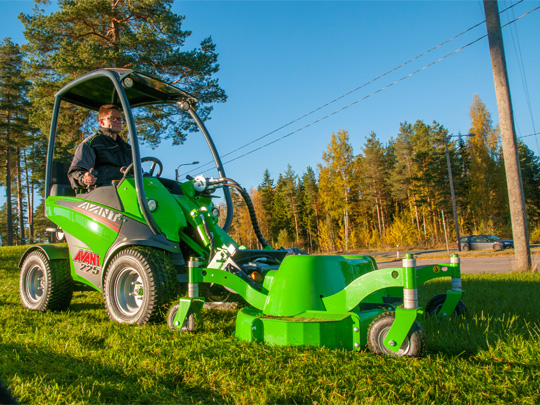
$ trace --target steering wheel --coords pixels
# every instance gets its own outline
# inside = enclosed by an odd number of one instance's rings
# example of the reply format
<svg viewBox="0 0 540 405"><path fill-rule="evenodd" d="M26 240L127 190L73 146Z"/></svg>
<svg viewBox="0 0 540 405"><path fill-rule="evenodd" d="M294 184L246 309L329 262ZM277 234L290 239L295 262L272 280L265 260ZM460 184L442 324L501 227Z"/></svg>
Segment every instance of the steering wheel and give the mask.
<svg viewBox="0 0 540 405"><path fill-rule="evenodd" d="M158 169L157 172L155 176L156 177L160 177L162 173L163 169L163 165L161 161L157 158L153 157L144 157L142 158L141 159L141 164L145 162L150 161L152 162L149 172L143 172L144 175L148 175L152 177L154 177L154 171L157 165ZM123 175L124 179L126 177L132 172L133 168L133 163L130 163L123 172L124 176Z"/></svg>

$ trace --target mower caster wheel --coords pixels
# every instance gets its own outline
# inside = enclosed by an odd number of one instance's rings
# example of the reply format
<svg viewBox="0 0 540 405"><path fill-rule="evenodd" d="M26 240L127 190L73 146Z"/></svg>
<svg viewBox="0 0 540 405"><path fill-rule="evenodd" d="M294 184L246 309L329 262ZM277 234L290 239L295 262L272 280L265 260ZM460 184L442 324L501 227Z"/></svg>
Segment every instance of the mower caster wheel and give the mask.
<svg viewBox="0 0 540 405"><path fill-rule="evenodd" d="M196 322L197 320L195 316L193 311L188 311L188 314L182 325L175 325L174 320L179 308L179 304L176 304L169 309L167 320L167 323L170 329L174 330L176 332L193 332L196 328Z"/></svg>
<svg viewBox="0 0 540 405"><path fill-rule="evenodd" d="M429 300L425 308L426 315L437 316L439 313L446 299L446 293L436 295ZM457 305L454 311L451 315L452 317L465 316L467 312L467 308L462 300L460 300Z"/></svg>
<svg viewBox="0 0 540 405"><path fill-rule="evenodd" d="M20 290L20 298L24 307L32 310L47 311L47 310L58 311L64 310L69 307L73 293L73 281L70 272L69 264L67 260L49 260L45 254L39 250L35 250L26 257L21 267L20 280L19 284Z"/></svg>
<svg viewBox="0 0 540 405"><path fill-rule="evenodd" d="M425 350L426 340L424 332L420 324L416 320L398 352L394 352L387 348L383 343L391 327L395 320L395 313L393 312L386 312L376 318L371 324L369 328L367 337L369 350L378 355L385 355L393 357L423 357Z"/></svg>

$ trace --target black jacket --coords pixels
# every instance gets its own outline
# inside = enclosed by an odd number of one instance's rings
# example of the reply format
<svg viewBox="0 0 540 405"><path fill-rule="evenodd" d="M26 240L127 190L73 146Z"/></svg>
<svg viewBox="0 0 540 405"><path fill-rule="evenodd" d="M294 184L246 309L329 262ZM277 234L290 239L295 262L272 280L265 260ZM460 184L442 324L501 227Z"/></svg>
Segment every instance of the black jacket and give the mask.
<svg viewBox="0 0 540 405"><path fill-rule="evenodd" d="M92 168L98 172L96 186L106 185L110 185L112 181L121 179L123 175L120 171L120 168L127 166L132 162L131 146L118 135L115 141L110 134L108 129L100 127L97 133L85 139L78 147L76 151L70 167L67 174L73 189L85 189L86 185L82 181L85 173Z"/></svg>

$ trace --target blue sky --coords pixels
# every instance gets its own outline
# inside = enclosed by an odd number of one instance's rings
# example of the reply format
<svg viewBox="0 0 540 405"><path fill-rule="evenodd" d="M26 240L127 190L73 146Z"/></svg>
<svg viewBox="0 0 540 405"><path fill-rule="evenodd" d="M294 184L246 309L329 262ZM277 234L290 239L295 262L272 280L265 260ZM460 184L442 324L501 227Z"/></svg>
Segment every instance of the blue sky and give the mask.
<svg viewBox="0 0 540 405"><path fill-rule="evenodd" d="M483 21L484 15L482 1L435 1L175 1L174 11L185 16L184 28L194 32L186 47L195 47L204 37L211 36L217 47L221 69L218 77L229 98L226 103L217 105L207 126L221 154L226 154L291 122L346 94ZM453 134L468 132L470 127L468 112L475 92L485 102L496 124L498 119L488 42L485 38L438 62L433 62L486 35L485 23L462 36L328 106L224 158L227 175L249 189L259 184L266 168L275 179L290 165L300 176L309 165L315 168L328 144L332 133L343 129L348 130L355 153L360 153L366 138L373 130L384 144L398 133L400 122L422 120L428 124L434 120L443 125ZM540 154L538 136L526 136L540 131L540 40L540 9L503 29L503 33L517 132L536 154ZM200 134L192 134L187 142L174 151L165 143L155 150L144 150L142 155L155 155L164 161L166 176L173 177L177 165L197 160L204 163L211 159ZM31 12L33 0L0 0L0 35L20 43L24 42L23 27L16 17L19 12ZM540 0L525 0L500 16L503 25L540 6ZM280 138L277 142L235 160L230 160ZM500 11L519 1L499 1ZM196 175L203 169L190 173Z"/></svg>

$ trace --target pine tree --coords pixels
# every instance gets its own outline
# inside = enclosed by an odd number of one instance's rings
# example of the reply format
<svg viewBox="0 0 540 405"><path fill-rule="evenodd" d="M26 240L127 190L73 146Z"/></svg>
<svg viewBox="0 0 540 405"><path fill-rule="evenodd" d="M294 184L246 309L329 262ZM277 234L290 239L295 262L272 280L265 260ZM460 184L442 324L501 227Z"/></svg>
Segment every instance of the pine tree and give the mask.
<svg viewBox="0 0 540 405"><path fill-rule="evenodd" d="M267 241L272 241L277 239L277 235L272 232L272 218L274 194L275 189L273 180L268 169L265 169L263 176L263 180L257 189L260 197L262 212L260 216L258 216L260 224L261 231Z"/></svg>
<svg viewBox="0 0 540 405"><path fill-rule="evenodd" d="M2 171L5 177L4 185L6 189L6 245L14 245L14 219L13 214L12 191L13 181L18 187L15 197L19 197L18 212L18 227L21 233L21 237L24 237L24 216L21 191L22 187L19 158L20 148L28 143L28 136L29 128L27 116L29 103L26 95L29 85L22 72L23 55L19 47L9 39L5 39L0 48L0 148L3 152L5 159Z"/></svg>
<svg viewBox="0 0 540 405"><path fill-rule="evenodd" d="M376 221L378 225L379 235L384 236L388 220L387 215L387 209L390 202L389 199L390 195L387 181L389 169L387 165L388 161L385 148L378 139L375 133L372 131L366 139L366 143L358 160L359 164L358 172L361 173L362 195L362 200L369 203L369 208L374 210Z"/></svg>
<svg viewBox="0 0 540 405"><path fill-rule="evenodd" d="M505 187L506 184L502 159L500 151L498 130L493 127L491 116L486 106L476 93L473 97L473 103L470 109L471 127L470 132L476 135L468 139L468 148L471 164L471 186L469 203L474 210L473 218L475 231L495 233L496 226L500 219L507 216L508 211L503 208L508 206L508 199Z"/></svg>
<svg viewBox="0 0 540 405"><path fill-rule="evenodd" d="M184 17L171 12L172 0L88 0L82 1L62 0L58 2L59 10L48 14L40 6L45 0L37 0L33 15L21 14L20 18L25 26L25 36L28 40L29 70L33 79L33 88L30 96L34 103L32 119L35 124L44 134L48 133L54 93L71 80L83 74L98 68L124 68L133 69L175 83L199 99L198 113L204 121L212 111L211 103L225 101L226 97L214 76L219 69L214 44L210 38L204 39L198 48L187 50L182 49L191 32L181 29ZM138 109L138 124L141 128L140 136L152 145L157 145L162 138L170 138L177 143L181 143L188 132L195 130L195 126L186 114L173 107L162 107L158 109ZM84 123L90 116L88 112L65 106L70 110L59 124L59 147L63 147L65 155L81 138L86 129Z"/></svg>
<svg viewBox="0 0 540 405"><path fill-rule="evenodd" d="M326 220L326 226L327 238L333 248L337 247L349 250L350 223L350 215L353 201L356 193L358 194L354 173L354 156L352 147L349 141L349 136L348 132L344 130L340 130L337 134L332 133L331 140L326 150L322 156L324 163L318 165L320 173L319 178L319 188L321 200L329 216L332 221ZM341 240L335 236L339 233L335 231L341 227L343 230L343 239Z"/></svg>
<svg viewBox="0 0 540 405"><path fill-rule="evenodd" d="M300 194L302 223L306 232L306 238L307 248L309 252L313 252L319 248L319 218L321 214L321 208L319 200L319 190L315 173L311 167L308 167L302 177L301 182L302 185Z"/></svg>

